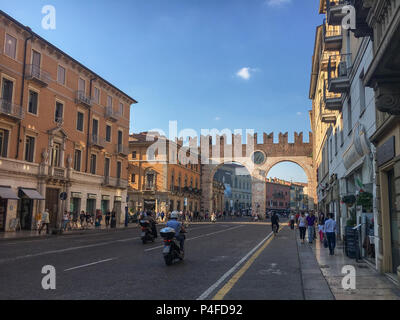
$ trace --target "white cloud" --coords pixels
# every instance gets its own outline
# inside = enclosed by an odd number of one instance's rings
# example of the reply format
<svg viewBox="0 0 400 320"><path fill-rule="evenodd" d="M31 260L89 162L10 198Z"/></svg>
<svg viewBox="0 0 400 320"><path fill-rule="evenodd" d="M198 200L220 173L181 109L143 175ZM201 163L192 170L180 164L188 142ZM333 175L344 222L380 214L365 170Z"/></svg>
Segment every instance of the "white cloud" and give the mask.
<svg viewBox="0 0 400 320"><path fill-rule="evenodd" d="M302 112L297 112L297 116L301 116L302 114Z"/></svg>
<svg viewBox="0 0 400 320"><path fill-rule="evenodd" d="M243 67L245 68L241 68L235 75L245 80L249 80L251 78L252 74L253 73L259 71L257 68Z"/></svg>
<svg viewBox="0 0 400 320"><path fill-rule="evenodd" d="M217 117L214 118L215 121L217 121L221 120L221 118L217 116Z"/></svg>
<svg viewBox="0 0 400 320"><path fill-rule="evenodd" d="M281 6L282 5L289 3L291 3L292 0L267 0L266 2L268 6L273 7Z"/></svg>

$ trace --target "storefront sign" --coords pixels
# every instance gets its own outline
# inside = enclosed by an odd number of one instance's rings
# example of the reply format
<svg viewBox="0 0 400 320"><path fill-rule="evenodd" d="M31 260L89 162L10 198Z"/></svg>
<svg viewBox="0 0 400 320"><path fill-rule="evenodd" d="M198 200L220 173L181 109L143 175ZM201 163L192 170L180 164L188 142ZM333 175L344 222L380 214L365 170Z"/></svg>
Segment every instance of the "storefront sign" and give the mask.
<svg viewBox="0 0 400 320"><path fill-rule="evenodd" d="M122 197L120 196L115 196L115 197L114 201L118 202L122 202Z"/></svg>
<svg viewBox="0 0 400 320"><path fill-rule="evenodd" d="M111 200L111 196L107 195L103 195L102 198L102 200L106 200L107 201Z"/></svg>
<svg viewBox="0 0 400 320"><path fill-rule="evenodd" d="M97 199L97 195L95 194L88 194L88 197L86 198L91 199Z"/></svg>
<svg viewBox="0 0 400 320"><path fill-rule="evenodd" d="M82 194L77 192L72 192L71 195L72 198L82 198Z"/></svg>
<svg viewBox="0 0 400 320"><path fill-rule="evenodd" d="M391 160L395 157L395 136L393 136L387 140L384 144L377 148L377 162L378 166L381 166Z"/></svg>

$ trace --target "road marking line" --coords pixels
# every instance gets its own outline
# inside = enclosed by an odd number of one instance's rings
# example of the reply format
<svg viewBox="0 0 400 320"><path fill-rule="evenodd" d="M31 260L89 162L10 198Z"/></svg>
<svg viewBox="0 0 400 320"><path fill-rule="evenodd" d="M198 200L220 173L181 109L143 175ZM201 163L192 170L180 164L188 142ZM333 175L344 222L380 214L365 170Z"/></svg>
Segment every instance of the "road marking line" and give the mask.
<svg viewBox="0 0 400 320"><path fill-rule="evenodd" d="M216 289L232 274L253 254L255 252L265 243L273 237L273 232L272 232L264 239L254 248L245 256L233 267L227 272L215 283L202 294L197 300L204 300Z"/></svg>
<svg viewBox="0 0 400 320"><path fill-rule="evenodd" d="M231 230L237 229L242 227L244 226L237 226L235 227L231 227L233 228L226 229L211 233L198 236L193 238L187 239L184 241L189 241L205 237L213 235L224 232ZM165 246L157 246L159 247L149 248L151 249L146 249L145 252L147 252L162 248Z"/></svg>
<svg viewBox="0 0 400 320"><path fill-rule="evenodd" d="M108 245L111 244L118 242L122 242L141 239L139 238L141 237L137 237L133 238L130 238L99 243L83 246L73 247L62 249L43 252L35 254L31 254L22 256L20 256L13 258L0 259L0 263L9 262L23 259L36 257L53 254L66 252L78 250L82 249L95 247Z"/></svg>
<svg viewBox="0 0 400 320"><path fill-rule="evenodd" d="M115 258L111 258L109 259L103 260L96 262L83 265L71 268L64 270L64 272L65 272L78 269L94 265L110 261L117 259Z"/></svg>
<svg viewBox="0 0 400 320"><path fill-rule="evenodd" d="M258 250L246 263L225 285L214 297L212 300L223 300L223 299L234 286L237 282L250 267L254 262L270 243L274 238L274 236L272 236L266 241L262 247L258 249Z"/></svg>

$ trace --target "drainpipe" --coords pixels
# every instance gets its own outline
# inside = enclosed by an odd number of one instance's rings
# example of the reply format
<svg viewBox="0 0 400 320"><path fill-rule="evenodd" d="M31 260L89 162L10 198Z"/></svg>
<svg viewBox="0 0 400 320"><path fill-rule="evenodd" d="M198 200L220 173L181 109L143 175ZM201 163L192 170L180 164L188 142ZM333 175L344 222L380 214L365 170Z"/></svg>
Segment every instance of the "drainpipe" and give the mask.
<svg viewBox="0 0 400 320"><path fill-rule="evenodd" d="M91 108L89 108L88 119L87 130L87 138L86 155L86 159L85 172L88 173L88 159L89 153L90 135L90 124L91 112ZM92 78L90 80L89 97L91 101L92 98L92 82L98 78L96 77Z"/></svg>
<svg viewBox="0 0 400 320"><path fill-rule="evenodd" d="M26 62L27 46L27 42L33 38L33 34L28 31L31 34L25 39L24 48L24 59L23 64L22 83L21 89L20 104L21 108L23 108L24 92L25 77L26 69ZM19 121L18 128L17 143L16 154L15 159L18 159L19 155L20 138L21 136L20 132L21 128L21 121ZM28 30L30 30L29 27Z"/></svg>

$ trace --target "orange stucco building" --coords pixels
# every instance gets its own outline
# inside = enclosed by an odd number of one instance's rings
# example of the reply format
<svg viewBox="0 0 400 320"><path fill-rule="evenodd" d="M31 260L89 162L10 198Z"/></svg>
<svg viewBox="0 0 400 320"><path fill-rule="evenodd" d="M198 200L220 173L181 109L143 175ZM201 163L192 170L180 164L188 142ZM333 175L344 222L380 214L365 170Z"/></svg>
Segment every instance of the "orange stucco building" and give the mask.
<svg viewBox="0 0 400 320"><path fill-rule="evenodd" d="M201 168L197 154L191 154L189 158L198 160L192 163L182 164L185 162L179 160L179 155L184 148L180 142L176 143L169 140L164 137L155 137L150 133L144 133L134 134L130 136L129 173L129 206L131 210L135 212L143 210L149 210L167 213L175 210L180 211L200 212L201 193L200 180ZM160 146L152 152L150 146Z"/></svg>
<svg viewBox="0 0 400 320"><path fill-rule="evenodd" d="M32 229L35 213L48 209L53 227L59 226L63 210L76 211L83 210L93 212L97 209L108 210L114 209L118 212L117 220L122 222L126 203L128 179L127 173L130 108L136 101L104 79L41 37L0 10L0 211L0 231L7 231L17 220L23 229ZM61 200L60 194L66 192L66 200Z"/></svg>

